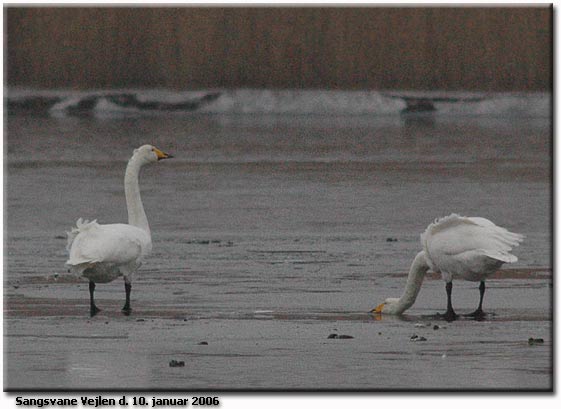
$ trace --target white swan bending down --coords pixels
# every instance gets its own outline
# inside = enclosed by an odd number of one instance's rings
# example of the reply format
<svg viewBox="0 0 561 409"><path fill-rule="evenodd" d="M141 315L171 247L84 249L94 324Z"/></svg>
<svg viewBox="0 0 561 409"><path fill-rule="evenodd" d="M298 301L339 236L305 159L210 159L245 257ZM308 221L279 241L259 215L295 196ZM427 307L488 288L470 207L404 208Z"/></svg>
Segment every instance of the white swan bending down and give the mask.
<svg viewBox="0 0 561 409"><path fill-rule="evenodd" d="M146 215L141 200L138 179L142 165L173 157L150 145L144 145L135 150L127 165L124 182L128 216L128 224L112 224L100 225L95 220L91 222L78 220L75 228L67 232L68 238L67 248L70 257L66 263L69 267L69 271L89 279L90 303L90 314L92 318L99 310L96 306L94 300L95 283L107 283L121 276L124 276L126 297L123 313L129 315L131 311L130 298L132 274L139 268L144 257L148 255L152 248L151 235Z"/></svg>
<svg viewBox="0 0 561 409"><path fill-rule="evenodd" d="M523 239L523 235L512 233L484 218L476 217L463 217L455 214L451 214L430 224L421 236L423 250L417 254L411 266L404 292L401 298L388 298L371 312L399 315L412 306L418 294L426 272L430 269L436 272L440 272L443 279L446 283L447 301L447 310L443 317L450 322L458 317L453 309L451 299L452 281L455 277L470 281L480 281L480 299L478 307L474 312L468 315L477 318L481 318L485 315L482 309L483 296L485 291L485 279L496 271L505 263L517 262L517 257L509 253L513 246L518 246Z"/></svg>

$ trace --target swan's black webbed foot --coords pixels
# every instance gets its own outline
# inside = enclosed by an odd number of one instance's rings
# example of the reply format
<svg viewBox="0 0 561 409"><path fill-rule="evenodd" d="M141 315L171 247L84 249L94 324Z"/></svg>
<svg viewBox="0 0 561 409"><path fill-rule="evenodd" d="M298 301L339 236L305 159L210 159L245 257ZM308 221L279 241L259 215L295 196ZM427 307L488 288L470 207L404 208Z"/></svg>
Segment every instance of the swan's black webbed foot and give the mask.
<svg viewBox="0 0 561 409"><path fill-rule="evenodd" d="M129 305L125 305L122 309L122 313L127 316L131 315L132 309Z"/></svg>
<svg viewBox="0 0 561 409"><path fill-rule="evenodd" d="M454 321L458 319L458 315L453 311L455 310L448 310L443 314L439 313L435 314L439 317L442 317L445 321L450 322Z"/></svg>
<svg viewBox="0 0 561 409"><path fill-rule="evenodd" d="M473 320L479 321L484 320L487 316L487 315L482 309L478 309L473 312L468 314L463 315L466 317L469 317L475 319Z"/></svg>
<svg viewBox="0 0 561 409"><path fill-rule="evenodd" d="M447 282L446 284L447 302L447 311L442 315L444 319L448 322L455 321L458 317L458 316L454 311L452 305L452 298L451 300L452 293L452 289L453 285L452 282Z"/></svg>

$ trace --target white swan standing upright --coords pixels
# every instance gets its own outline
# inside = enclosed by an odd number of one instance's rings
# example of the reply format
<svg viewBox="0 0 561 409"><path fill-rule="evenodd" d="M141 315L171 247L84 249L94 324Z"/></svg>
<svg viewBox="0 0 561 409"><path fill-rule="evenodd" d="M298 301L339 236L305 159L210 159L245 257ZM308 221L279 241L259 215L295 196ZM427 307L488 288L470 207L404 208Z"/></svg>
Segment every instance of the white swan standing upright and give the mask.
<svg viewBox="0 0 561 409"><path fill-rule="evenodd" d="M430 224L421 236L423 250L417 254L411 266L404 292L401 298L388 298L371 312L399 315L412 306L417 296L426 272L430 269L441 274L443 279L446 283L447 301L447 310L443 317L450 322L458 317L453 309L451 299L452 281L455 277L470 281L480 281L480 299L478 307L474 312L468 315L479 319L484 316L482 305L485 288L485 279L496 271L505 263L517 262L517 257L509 253L513 246L518 246L523 239L523 235L512 233L484 218L476 217L463 217L455 214L451 214Z"/></svg>
<svg viewBox="0 0 561 409"><path fill-rule="evenodd" d="M173 157L150 145L144 145L135 150L127 165L124 182L128 216L128 224L112 224L100 225L95 220L91 222L84 221L80 218L77 222L76 227L67 233L68 237L67 249L70 253L67 263L70 272L83 276L89 280L90 304L90 314L92 318L99 310L96 306L94 300L95 283L107 283L123 275L125 283L126 300L122 311L128 316L131 311L130 302L131 282L133 273L139 268L144 257L150 253L152 246L150 229L141 199L138 178L142 166L164 159Z"/></svg>

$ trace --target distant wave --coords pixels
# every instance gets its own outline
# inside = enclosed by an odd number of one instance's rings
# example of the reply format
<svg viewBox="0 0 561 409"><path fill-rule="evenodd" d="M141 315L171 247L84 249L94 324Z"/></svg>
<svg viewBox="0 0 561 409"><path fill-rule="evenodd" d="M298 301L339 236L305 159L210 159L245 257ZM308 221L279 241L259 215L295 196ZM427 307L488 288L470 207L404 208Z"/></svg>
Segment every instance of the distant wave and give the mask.
<svg viewBox="0 0 561 409"><path fill-rule="evenodd" d="M5 104L10 112L26 111L59 116L106 116L137 115L170 113L245 114L334 115L394 115L424 113L439 115L470 116L508 116L551 117L551 93L500 93L393 91L268 90L249 89L194 91L140 90L72 91L56 90L11 89L5 93Z"/></svg>

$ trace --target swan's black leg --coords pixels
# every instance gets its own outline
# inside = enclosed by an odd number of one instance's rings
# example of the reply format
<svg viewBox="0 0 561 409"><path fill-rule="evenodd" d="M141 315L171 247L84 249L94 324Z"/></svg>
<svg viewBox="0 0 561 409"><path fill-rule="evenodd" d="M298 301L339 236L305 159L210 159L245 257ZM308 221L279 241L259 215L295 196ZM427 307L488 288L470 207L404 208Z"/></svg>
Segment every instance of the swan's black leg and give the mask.
<svg viewBox="0 0 561 409"><path fill-rule="evenodd" d="M92 281L89 282L90 302L90 316L92 317L96 315L96 314L101 310L96 307L94 300L95 283Z"/></svg>
<svg viewBox="0 0 561 409"><path fill-rule="evenodd" d="M446 283L447 303L447 310L443 316L446 321L453 321L457 319L457 315L453 309L452 304L451 298L452 290L452 282L448 282Z"/></svg>
<svg viewBox="0 0 561 409"><path fill-rule="evenodd" d="M132 310L130 306L130 300L131 286L132 288L131 283L126 280L125 281L125 287L126 299L124 307L122 308L122 312L126 315L130 315L130 314Z"/></svg>
<svg viewBox="0 0 561 409"><path fill-rule="evenodd" d="M477 320L483 319L484 318L486 314L483 312L482 307L483 299L485 291L485 282L481 281L479 286L480 298L478 308L473 312L469 314L467 314L467 316L475 318Z"/></svg>

